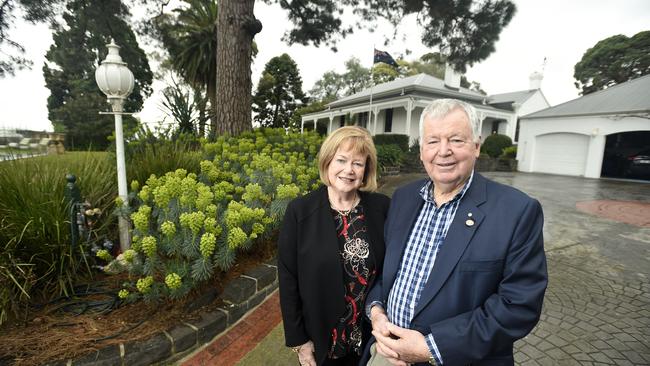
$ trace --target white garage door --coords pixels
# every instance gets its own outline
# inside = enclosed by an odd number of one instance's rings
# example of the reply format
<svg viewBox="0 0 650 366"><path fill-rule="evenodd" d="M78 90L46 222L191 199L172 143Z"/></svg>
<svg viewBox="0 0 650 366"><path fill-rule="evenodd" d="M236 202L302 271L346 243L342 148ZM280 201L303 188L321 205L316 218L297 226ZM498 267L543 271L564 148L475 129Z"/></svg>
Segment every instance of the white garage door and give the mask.
<svg viewBox="0 0 650 366"><path fill-rule="evenodd" d="M589 136L570 133L554 133L552 134L547 134L536 137L533 171L547 173L579 176L584 176L589 142Z"/></svg>

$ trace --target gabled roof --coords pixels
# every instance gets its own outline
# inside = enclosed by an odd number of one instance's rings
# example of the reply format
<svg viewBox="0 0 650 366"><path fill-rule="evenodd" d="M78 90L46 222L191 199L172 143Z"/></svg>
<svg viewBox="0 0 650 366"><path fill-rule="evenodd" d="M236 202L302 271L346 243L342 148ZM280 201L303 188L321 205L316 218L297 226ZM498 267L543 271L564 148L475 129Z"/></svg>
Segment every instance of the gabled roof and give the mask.
<svg viewBox="0 0 650 366"><path fill-rule="evenodd" d="M566 116L595 115L630 113L646 113L650 112L650 75L647 75L624 83L618 84L603 90L589 94L553 107L549 108L525 116L522 118L542 118Z"/></svg>
<svg viewBox="0 0 650 366"><path fill-rule="evenodd" d="M527 100L540 89L531 89L529 90L520 91L498 94L490 95L487 100L488 104L514 103L521 104Z"/></svg>
<svg viewBox="0 0 650 366"><path fill-rule="evenodd" d="M446 86L443 80L437 78L423 73L420 74L395 80L377 85L352 95L340 99L329 104L330 107L338 107L369 99L372 90L373 98L378 98L382 96L398 94L404 91L417 91L462 99L469 99L475 101L480 101L487 96L462 87L457 90Z"/></svg>

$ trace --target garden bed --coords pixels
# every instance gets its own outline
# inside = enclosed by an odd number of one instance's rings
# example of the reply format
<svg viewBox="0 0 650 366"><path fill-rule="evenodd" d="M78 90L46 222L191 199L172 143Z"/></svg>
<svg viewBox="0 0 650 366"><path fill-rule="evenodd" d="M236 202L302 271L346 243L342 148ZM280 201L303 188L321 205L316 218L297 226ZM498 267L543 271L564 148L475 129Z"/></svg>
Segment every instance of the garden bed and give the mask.
<svg viewBox="0 0 650 366"><path fill-rule="evenodd" d="M195 290L184 300L175 302L167 301L155 304L147 304L139 302L122 306L106 314L88 314L74 315L57 311L63 303L53 303L31 313L29 318L22 322L13 322L2 327L0 335L0 365L40 365L68 359L78 359L93 352L121 344L131 344L147 340L162 332L184 322L192 322L201 318L202 314L217 310L225 305L221 299L215 299L214 295L221 294L225 286L244 273L275 257L275 238L257 245L255 252L242 254L229 272L219 274L199 288ZM102 301L111 296L116 298L123 279L118 276L103 276L94 283L102 283L109 294L96 295L83 299L87 301ZM203 306L197 308L196 303L207 303Z"/></svg>

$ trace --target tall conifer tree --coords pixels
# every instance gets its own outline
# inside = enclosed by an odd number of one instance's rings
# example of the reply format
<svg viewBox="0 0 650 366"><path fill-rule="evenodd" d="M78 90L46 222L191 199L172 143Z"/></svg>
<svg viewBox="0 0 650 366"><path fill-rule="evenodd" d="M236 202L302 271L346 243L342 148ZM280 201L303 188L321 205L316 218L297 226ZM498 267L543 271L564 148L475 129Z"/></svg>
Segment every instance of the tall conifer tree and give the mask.
<svg viewBox="0 0 650 366"><path fill-rule="evenodd" d="M106 149L111 142L107 139L114 131L113 116L99 115L98 112L110 109L105 97L96 84L94 76L94 72L107 53L106 45L112 37L120 47L120 55L134 75L135 81L134 90L127 99L124 108L125 112L135 112L141 109L144 99L151 94L152 74L144 51L139 47L134 33L129 25L129 9L119 0L73 0L68 2L63 17L64 25L56 25L53 36L54 42L46 54L46 62L43 68L46 85L50 90L51 94L48 100L49 117L56 130L67 132L66 144L69 148L80 149ZM136 123L135 118L124 116L125 128Z"/></svg>

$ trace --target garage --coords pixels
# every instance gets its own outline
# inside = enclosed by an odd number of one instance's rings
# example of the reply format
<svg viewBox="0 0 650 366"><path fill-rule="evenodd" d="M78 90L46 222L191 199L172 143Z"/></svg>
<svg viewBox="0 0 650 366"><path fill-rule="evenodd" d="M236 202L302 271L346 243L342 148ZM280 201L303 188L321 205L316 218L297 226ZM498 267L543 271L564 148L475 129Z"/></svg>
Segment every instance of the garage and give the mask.
<svg viewBox="0 0 650 366"><path fill-rule="evenodd" d="M611 134L606 137L606 141L603 158L601 176L605 177L620 178L643 179L650 179L650 163L646 157L650 149L650 131L633 131Z"/></svg>
<svg viewBox="0 0 650 366"><path fill-rule="evenodd" d="M538 136L537 135L535 146L535 158L534 163L535 171L539 172L565 175L584 176L586 160L588 149L589 137L584 135L572 133L552 133Z"/></svg>
<svg viewBox="0 0 650 366"><path fill-rule="evenodd" d="M608 177L650 180L650 92L650 75L646 75L549 108L521 117L517 154L518 170L525 172L538 172L592 178Z"/></svg>

